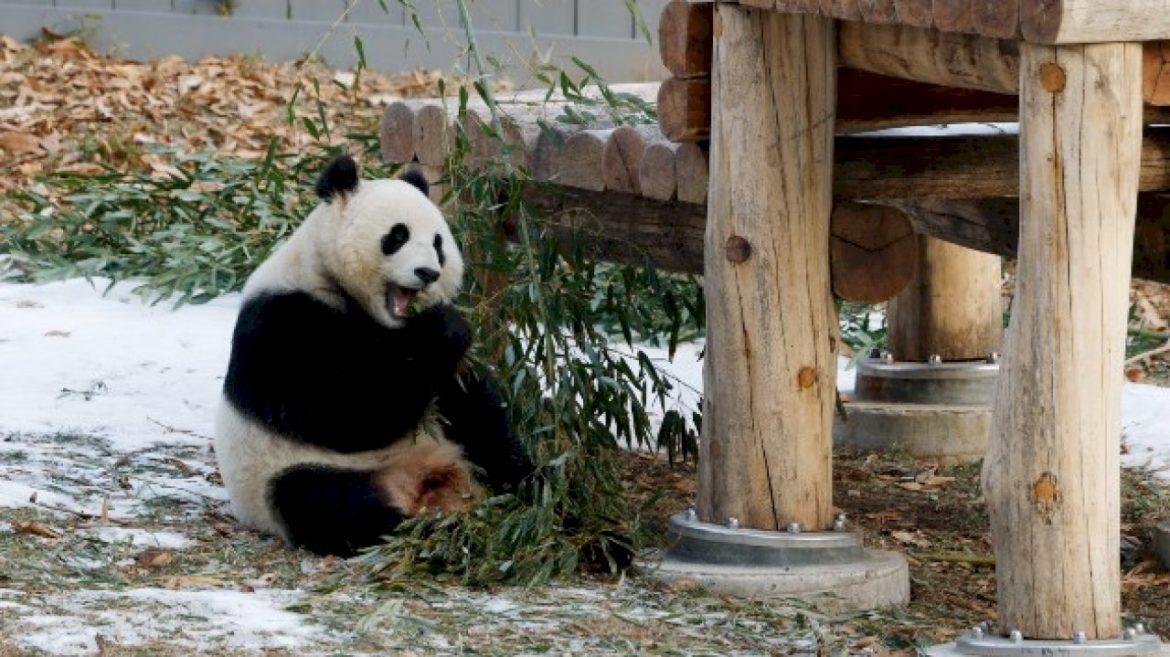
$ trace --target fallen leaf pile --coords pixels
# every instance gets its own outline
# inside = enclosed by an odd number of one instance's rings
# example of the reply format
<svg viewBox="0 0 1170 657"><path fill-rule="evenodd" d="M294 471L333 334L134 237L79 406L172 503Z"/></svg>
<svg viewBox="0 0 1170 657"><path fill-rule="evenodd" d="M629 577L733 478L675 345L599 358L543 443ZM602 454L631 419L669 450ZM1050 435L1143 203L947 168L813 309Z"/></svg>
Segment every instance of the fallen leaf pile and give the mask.
<svg viewBox="0 0 1170 657"><path fill-rule="evenodd" d="M382 107L400 97L435 96L442 74L423 70L391 75L367 70L359 74L331 69L317 62L269 62L252 56L208 57L192 63L175 56L142 62L95 54L76 38L47 37L29 46L0 34L0 171L0 193L30 184L34 176L55 171L97 172L102 164L133 167L143 166L165 175L170 167L163 156L150 152L149 144L163 144L189 152L212 149L228 157L262 159L273 136L283 151L307 145L313 138L301 124L302 117L318 121L317 89L334 144L344 140L343 134L356 130L375 132ZM299 86L294 107L295 123L288 122L289 102ZM447 89L458 89L460 80L448 77Z"/></svg>

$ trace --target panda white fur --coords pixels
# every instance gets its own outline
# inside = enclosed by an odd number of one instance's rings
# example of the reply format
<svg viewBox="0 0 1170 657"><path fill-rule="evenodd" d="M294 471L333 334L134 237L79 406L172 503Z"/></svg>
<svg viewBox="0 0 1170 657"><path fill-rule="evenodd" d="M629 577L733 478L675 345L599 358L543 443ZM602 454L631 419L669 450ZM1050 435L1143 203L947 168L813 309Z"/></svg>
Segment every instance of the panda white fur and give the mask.
<svg viewBox="0 0 1170 657"><path fill-rule="evenodd" d="M470 327L450 303L461 287L463 261L442 214L427 196L427 181L415 171L398 180L359 180L356 162L344 155L327 165L315 188L322 201L293 235L254 272L245 285L216 427L215 445L221 474L235 515L242 522L322 554L350 555L387 535L404 519L425 510L465 507L479 483L499 492L513 488L533 470L528 455L509 427L503 406L491 380L458 369L470 344ZM426 422L431 405L437 407L439 423Z"/></svg>

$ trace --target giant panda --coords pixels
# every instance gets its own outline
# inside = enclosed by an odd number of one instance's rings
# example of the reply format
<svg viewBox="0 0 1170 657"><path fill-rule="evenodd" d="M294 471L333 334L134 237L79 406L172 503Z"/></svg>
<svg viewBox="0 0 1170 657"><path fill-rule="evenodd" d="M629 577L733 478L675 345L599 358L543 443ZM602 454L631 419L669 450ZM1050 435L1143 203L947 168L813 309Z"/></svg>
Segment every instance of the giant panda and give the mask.
<svg viewBox="0 0 1170 657"><path fill-rule="evenodd" d="M465 508L483 487L499 492L515 489L532 471L531 460L510 427L494 382L464 366L472 329L452 305L463 275L463 260L440 210L428 199L426 179L414 170L397 179L359 180L356 161L343 155L327 164L315 186L321 201L298 229L255 270L244 286L215 431L215 450L233 514L242 522L317 553L348 556L376 543L406 519L427 510Z"/></svg>

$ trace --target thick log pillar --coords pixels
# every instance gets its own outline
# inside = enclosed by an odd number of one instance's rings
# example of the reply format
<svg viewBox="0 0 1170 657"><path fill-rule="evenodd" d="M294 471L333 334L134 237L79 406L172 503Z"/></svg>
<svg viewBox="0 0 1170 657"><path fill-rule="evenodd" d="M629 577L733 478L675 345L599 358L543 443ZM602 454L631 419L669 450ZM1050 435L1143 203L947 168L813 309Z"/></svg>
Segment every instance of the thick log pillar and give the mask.
<svg viewBox="0 0 1170 657"><path fill-rule="evenodd" d="M1027 639L1067 639L1080 630L1090 639L1120 636L1119 509L1120 392L1141 138L1142 46L1118 43L1056 47L1021 44L1021 227L1017 288L983 482L990 512L995 551L1000 631L1020 630Z"/></svg>
<svg viewBox="0 0 1170 657"><path fill-rule="evenodd" d="M831 429L836 374L837 322L830 289L829 248L836 73L834 27L832 20L718 4L714 21L713 112L705 269L708 339L704 368L704 421L699 462L698 513L701 520L721 523L734 516L742 527L779 530L796 521L805 530L826 530L832 526Z"/></svg>
<svg viewBox="0 0 1170 657"><path fill-rule="evenodd" d="M917 270L909 285L890 301L888 310L889 350L898 361L925 361L932 355L939 355L946 361L978 359L1001 350L1003 315L1001 296L1001 258L996 255L978 252L921 234L918 238Z"/></svg>

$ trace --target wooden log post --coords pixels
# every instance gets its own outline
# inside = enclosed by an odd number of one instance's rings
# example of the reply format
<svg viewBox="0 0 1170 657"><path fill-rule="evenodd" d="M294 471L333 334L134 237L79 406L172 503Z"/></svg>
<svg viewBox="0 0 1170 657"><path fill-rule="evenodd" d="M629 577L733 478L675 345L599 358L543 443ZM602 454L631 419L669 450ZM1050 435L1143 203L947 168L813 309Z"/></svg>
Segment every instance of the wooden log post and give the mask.
<svg viewBox="0 0 1170 657"><path fill-rule="evenodd" d="M1120 397L1141 138L1141 45L1114 43L1051 47L1021 44L1021 216L1017 290L983 478L995 550L1000 632L1019 629L1027 639L1067 639L1082 630L1090 640L1120 636L1119 507Z"/></svg>
<svg viewBox="0 0 1170 657"><path fill-rule="evenodd" d="M917 270L909 285L890 301L888 311L888 343L890 352L897 360L924 361L937 354L947 361L986 358L990 353L1001 351L1003 315L1001 297L1001 257L979 252L923 235L917 238Z"/></svg>
<svg viewBox="0 0 1170 657"><path fill-rule="evenodd" d="M704 365L704 418L699 460L697 511L701 520L721 523L734 516L742 527L775 530L797 521L806 530L828 530L832 522L831 423L835 397L837 322L831 295L828 255L836 78L834 22L814 16L789 15L719 3L714 24L714 99L704 283L707 302L708 343Z"/></svg>

